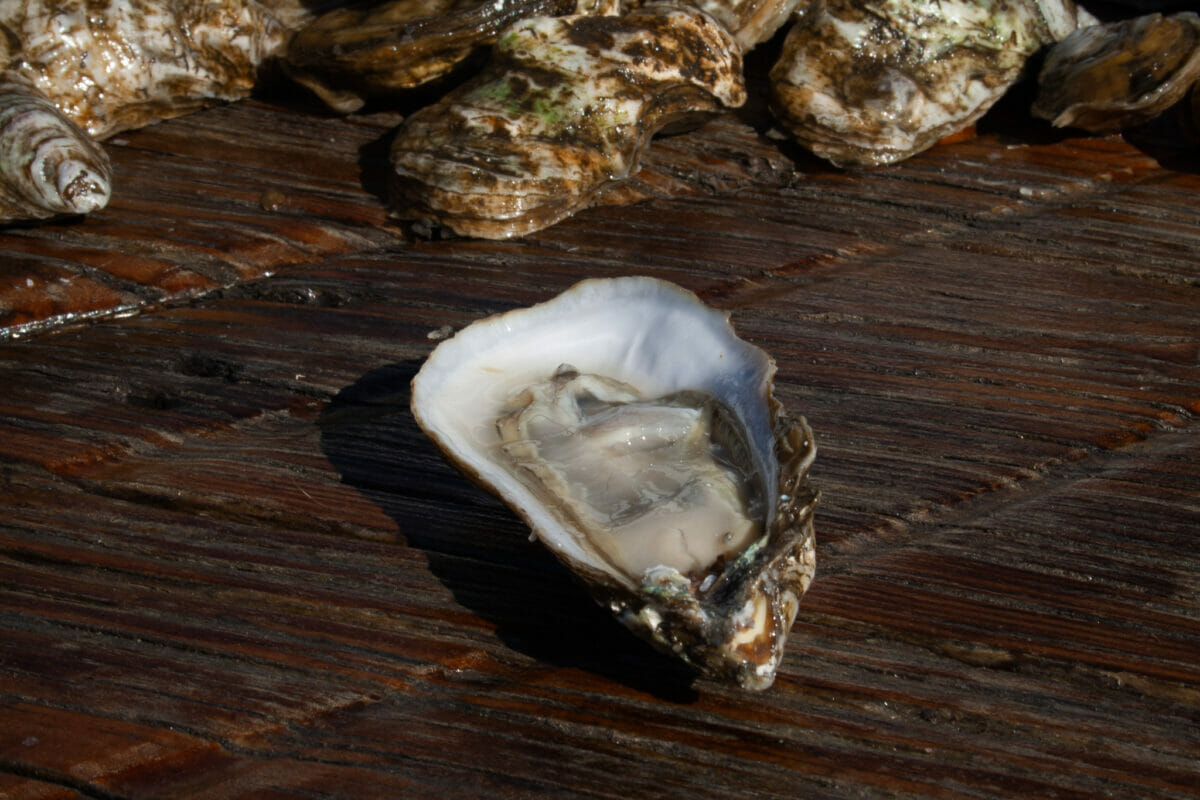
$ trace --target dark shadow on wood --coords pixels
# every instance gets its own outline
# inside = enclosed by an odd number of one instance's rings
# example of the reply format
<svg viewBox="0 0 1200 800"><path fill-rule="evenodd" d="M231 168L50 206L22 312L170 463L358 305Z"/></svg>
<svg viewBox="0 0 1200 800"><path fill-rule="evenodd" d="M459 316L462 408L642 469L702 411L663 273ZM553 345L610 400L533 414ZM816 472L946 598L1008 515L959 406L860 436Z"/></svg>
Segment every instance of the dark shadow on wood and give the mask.
<svg viewBox="0 0 1200 800"><path fill-rule="evenodd" d="M1154 159L1163 167L1179 172L1200 173L1200 130L1196 130L1200 115L1193 112L1191 103L1200 102L1200 98L1193 101L1190 95L1157 117L1144 124L1124 131L1122 135L1127 142Z"/></svg>
<svg viewBox="0 0 1200 800"><path fill-rule="evenodd" d="M389 152L396 133L394 129L360 147L358 161L361 186L367 192L378 199L384 206L390 206L388 186L391 167Z"/></svg>
<svg viewBox="0 0 1200 800"><path fill-rule="evenodd" d="M687 703L696 699L691 670L661 655L626 630L588 596L586 590L539 544L528 541L529 529L501 503L452 468L418 426L409 410L410 384L422 361L410 360L375 369L340 391L319 419L322 449L343 480L395 519L407 543L425 552L431 569L461 605L495 625L498 637L508 646L539 661L588 670L670 702Z"/></svg>

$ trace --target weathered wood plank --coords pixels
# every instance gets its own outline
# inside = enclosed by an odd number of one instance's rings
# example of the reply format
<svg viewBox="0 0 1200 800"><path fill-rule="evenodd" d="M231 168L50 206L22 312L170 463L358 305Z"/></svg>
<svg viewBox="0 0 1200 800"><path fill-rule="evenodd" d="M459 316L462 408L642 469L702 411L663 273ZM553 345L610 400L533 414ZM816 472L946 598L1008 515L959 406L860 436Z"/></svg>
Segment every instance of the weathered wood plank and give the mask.
<svg viewBox="0 0 1200 800"><path fill-rule="evenodd" d="M13 797L475 796L694 797L698 792L773 797L1191 797L1200 785L1200 585L1194 535L1200 521L1200 382L1194 173L1174 170L1118 138L1076 139L993 130L871 174L839 172L785 152L732 117L665 143L621 200L518 242L406 241L387 222L370 173L393 116L329 119L251 102L152 127L113 144L125 195L95 219L0 233L11 260L0 302L18 320L125 307L153 312L31 335L0 347L0 792ZM818 429L819 578L804 603L776 687L754 696L692 678L633 639L588 599L505 508L450 469L407 414L408 382L445 327L546 298L579 279L639 272L675 280L732 312L739 330L777 357L779 397ZM269 148L242 134L268 125L279 139Z"/></svg>

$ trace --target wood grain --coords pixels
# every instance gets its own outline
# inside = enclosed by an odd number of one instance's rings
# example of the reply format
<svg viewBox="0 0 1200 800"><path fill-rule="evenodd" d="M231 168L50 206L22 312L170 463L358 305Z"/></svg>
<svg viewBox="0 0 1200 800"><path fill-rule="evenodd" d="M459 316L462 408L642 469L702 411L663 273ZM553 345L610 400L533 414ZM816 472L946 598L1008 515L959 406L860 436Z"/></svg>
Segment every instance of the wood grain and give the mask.
<svg viewBox="0 0 1200 800"><path fill-rule="evenodd" d="M8 339L0 349L0 796L8 798L461 797L950 797L1187 798L1200 792L1200 438L1200 355L1195 162L1170 140L1078 139L993 118L974 137L872 173L835 172L771 140L753 119L728 118L654 148L638 181L608 204L517 242L407 240L389 220L369 174L395 114L333 119L259 100L160 124L113 143L119 197L96 218L0 233ZM582 278L636 273L676 280L730 313L739 331L776 357L778 396L817 429L819 577L803 604L775 687L757 695L699 680L635 641L581 591L507 509L450 469L408 414L408 383L439 336L488 314L545 299Z"/></svg>

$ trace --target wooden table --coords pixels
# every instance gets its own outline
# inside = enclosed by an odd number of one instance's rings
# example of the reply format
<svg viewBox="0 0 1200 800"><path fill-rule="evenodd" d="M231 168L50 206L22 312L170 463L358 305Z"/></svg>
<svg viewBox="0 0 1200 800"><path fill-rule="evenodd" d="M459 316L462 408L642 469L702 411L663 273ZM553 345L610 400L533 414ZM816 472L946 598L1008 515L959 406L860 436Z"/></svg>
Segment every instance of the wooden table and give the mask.
<svg viewBox="0 0 1200 800"><path fill-rule="evenodd" d="M897 167L840 173L770 137L759 107L656 144L639 179L609 204L520 241L412 240L387 215L382 195L388 136L401 117L385 110L340 120L270 98L219 108L124 135L110 145L118 185L112 206L94 218L0 231L1 382L0 415L0 796L7 798L477 797L682 798L1000 797L1175 798L1200 795L1200 184L1195 153L1154 135L1085 139L1031 124L1015 105L986 119L975 139L940 146ZM546 299L583 277L652 274L693 289L778 360L777 395L818 432L818 578L802 605L775 687L759 694L698 680L644 647L596 606L502 505L461 478L420 433L407 410L409 381L440 335L488 314Z"/></svg>

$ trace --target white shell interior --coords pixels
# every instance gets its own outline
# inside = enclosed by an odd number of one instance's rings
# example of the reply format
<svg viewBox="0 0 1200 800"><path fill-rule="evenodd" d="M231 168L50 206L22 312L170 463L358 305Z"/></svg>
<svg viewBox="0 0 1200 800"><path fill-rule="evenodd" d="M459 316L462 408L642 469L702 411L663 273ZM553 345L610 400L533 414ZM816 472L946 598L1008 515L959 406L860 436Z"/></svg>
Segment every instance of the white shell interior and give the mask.
<svg viewBox="0 0 1200 800"><path fill-rule="evenodd" d="M494 423L505 400L531 383L548 379L561 364L630 383L650 398L689 388L708 392L726 403L744 424L756 464L768 487L778 486L778 470L766 397L775 367L766 352L736 337L725 313L707 308L693 294L671 283L644 277L582 281L549 302L484 319L464 329L436 347L412 383L412 409L422 428L453 460L468 468L509 503L547 544L572 559L603 569L602 562L573 535L559 535L561 524L509 470L497 451L499 437ZM773 515L776 499L768 488L768 519Z"/></svg>

